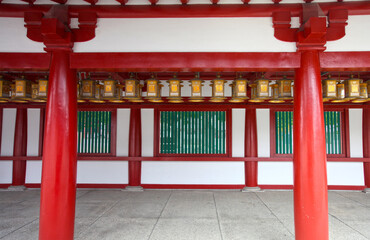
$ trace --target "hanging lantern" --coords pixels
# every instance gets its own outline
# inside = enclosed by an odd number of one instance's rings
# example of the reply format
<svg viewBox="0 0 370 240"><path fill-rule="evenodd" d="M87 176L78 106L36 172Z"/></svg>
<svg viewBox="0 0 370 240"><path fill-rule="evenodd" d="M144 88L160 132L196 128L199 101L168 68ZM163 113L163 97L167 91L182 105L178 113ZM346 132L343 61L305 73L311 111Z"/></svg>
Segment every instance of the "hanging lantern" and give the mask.
<svg viewBox="0 0 370 240"><path fill-rule="evenodd" d="M177 78L176 73L173 78L167 81L169 84L169 95L168 99L170 103L179 103L183 102L182 98L181 97L181 87L184 85L180 84L183 82Z"/></svg>
<svg viewBox="0 0 370 240"><path fill-rule="evenodd" d="M202 91L203 83L204 81L200 79L199 74L200 73L196 73L195 78L191 80L190 79L191 85L191 96L189 100L189 102L202 102L204 101L202 95Z"/></svg>
<svg viewBox="0 0 370 240"><path fill-rule="evenodd" d="M121 99L122 95L121 90L122 86L119 85L116 80L112 79L110 75L107 79L103 80L103 84L102 99L107 100L110 102L117 103L125 102Z"/></svg>
<svg viewBox="0 0 370 240"><path fill-rule="evenodd" d="M48 82L47 77L44 78L46 79L39 79L37 84L32 84L32 101L37 102L46 102L47 98Z"/></svg>
<svg viewBox="0 0 370 240"><path fill-rule="evenodd" d="M163 100L161 98L161 88L162 86L156 78L152 74L151 78L146 80L147 86L147 97L148 101L153 102L163 102Z"/></svg>
<svg viewBox="0 0 370 240"><path fill-rule="evenodd" d="M268 102L273 103L282 103L285 101L279 96L280 94L280 88L279 84L273 84L271 85L272 93L272 99Z"/></svg>
<svg viewBox="0 0 370 240"><path fill-rule="evenodd" d="M77 102L80 103L84 102L86 101L81 98L81 94L82 88L81 90L81 85L80 80L77 84Z"/></svg>
<svg viewBox="0 0 370 240"><path fill-rule="evenodd" d="M329 100L337 98L337 81L336 79L332 79L330 75L329 75L327 79L323 80L323 88L322 86L323 94L323 102L329 101Z"/></svg>
<svg viewBox="0 0 370 240"><path fill-rule="evenodd" d="M6 80L5 81L1 75L0 78L0 103L8 102L9 99L11 95L11 91L10 86L11 82Z"/></svg>
<svg viewBox="0 0 370 240"><path fill-rule="evenodd" d="M94 99L95 97L95 90L96 82L89 77L81 81L82 82L81 91L81 98L84 99Z"/></svg>
<svg viewBox="0 0 370 240"><path fill-rule="evenodd" d="M368 98L370 98L370 80L367 81L367 86Z"/></svg>
<svg viewBox="0 0 370 240"><path fill-rule="evenodd" d="M139 80L135 79L133 73L131 73L130 76L130 78L125 80L125 98L132 102L143 102L141 95L142 88L141 87Z"/></svg>
<svg viewBox="0 0 370 240"><path fill-rule="evenodd" d="M367 92L368 88L367 83L360 83L360 97L358 99L351 101L354 103L360 103L367 102L368 100L368 90Z"/></svg>
<svg viewBox="0 0 370 240"><path fill-rule="evenodd" d="M15 80L14 93L14 102L27 102L27 100L30 100L32 95L32 89L31 82L28 80L23 77L25 76L23 76L20 78Z"/></svg>
<svg viewBox="0 0 370 240"><path fill-rule="evenodd" d="M330 102L335 103L339 103L348 101L345 97L345 85L342 83L338 83L336 86L337 95L336 99L335 99Z"/></svg>
<svg viewBox="0 0 370 240"><path fill-rule="evenodd" d="M248 99L247 94L247 85L248 81L242 77L241 73L238 78L234 80L232 84L229 85L232 87L232 99L229 100L229 102L242 102L247 99Z"/></svg>
<svg viewBox="0 0 370 240"><path fill-rule="evenodd" d="M269 98L269 80L262 77L262 78L255 81L255 83L250 85L251 89L251 100L248 101L251 102L262 102L267 99Z"/></svg>
<svg viewBox="0 0 370 240"><path fill-rule="evenodd" d="M225 80L220 78L221 76L218 74L216 78L217 79L212 80L212 85L211 83L212 89L212 97L210 100L210 102L223 102L225 98L224 95L224 88Z"/></svg>
<svg viewBox="0 0 370 240"><path fill-rule="evenodd" d="M106 102L102 99L103 88L103 85L99 84L99 81L95 86L95 90L94 99L89 100L90 102L95 103L102 103Z"/></svg>
<svg viewBox="0 0 370 240"><path fill-rule="evenodd" d="M351 76L351 78L345 81L345 90L346 98L348 99L352 99L360 97L360 79L353 78L353 76Z"/></svg>
<svg viewBox="0 0 370 240"><path fill-rule="evenodd" d="M292 80L288 79L284 76L284 78L278 81L278 97L282 100L291 100L292 98Z"/></svg>

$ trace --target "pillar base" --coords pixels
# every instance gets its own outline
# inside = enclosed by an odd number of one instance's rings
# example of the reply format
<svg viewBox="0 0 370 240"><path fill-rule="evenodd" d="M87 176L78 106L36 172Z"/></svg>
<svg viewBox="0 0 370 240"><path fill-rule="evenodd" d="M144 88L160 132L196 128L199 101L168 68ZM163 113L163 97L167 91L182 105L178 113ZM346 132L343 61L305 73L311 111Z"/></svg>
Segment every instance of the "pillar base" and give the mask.
<svg viewBox="0 0 370 240"><path fill-rule="evenodd" d="M365 193L370 193L370 188L366 188L362 191Z"/></svg>
<svg viewBox="0 0 370 240"><path fill-rule="evenodd" d="M261 188L257 187L245 187L240 191L243 192L260 192L261 190Z"/></svg>
<svg viewBox="0 0 370 240"><path fill-rule="evenodd" d="M24 191L28 189L24 186L22 185L20 186L9 186L8 189L10 191Z"/></svg>
<svg viewBox="0 0 370 240"><path fill-rule="evenodd" d="M139 186L128 186L123 190L127 191L136 192L142 192L144 191L143 187Z"/></svg>

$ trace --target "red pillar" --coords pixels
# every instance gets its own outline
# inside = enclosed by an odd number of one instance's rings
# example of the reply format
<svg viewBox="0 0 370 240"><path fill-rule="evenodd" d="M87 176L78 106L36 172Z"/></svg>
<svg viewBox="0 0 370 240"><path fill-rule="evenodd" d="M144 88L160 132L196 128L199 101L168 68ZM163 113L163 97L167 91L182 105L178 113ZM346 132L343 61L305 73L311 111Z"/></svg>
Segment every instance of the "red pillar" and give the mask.
<svg viewBox="0 0 370 240"><path fill-rule="evenodd" d="M363 157L366 158L370 158L370 109L368 108L364 108L363 111ZM364 173L365 187L364 192L370 192L370 162L364 162Z"/></svg>
<svg viewBox="0 0 370 240"><path fill-rule="evenodd" d="M130 115L130 119L129 142L129 157L141 157L141 108L131 108ZM141 186L141 161L129 161L129 185L128 189L137 189L135 190L141 189L140 184Z"/></svg>
<svg viewBox="0 0 370 240"><path fill-rule="evenodd" d="M27 108L17 108L16 119L15 129L14 144L13 156L26 156L27 152ZM26 161L22 160L14 160L13 164L12 187L17 187L21 186L23 187L25 183L26 167Z"/></svg>
<svg viewBox="0 0 370 240"><path fill-rule="evenodd" d="M245 126L245 157L258 157L257 133L256 114L256 109L246 109ZM245 183L246 187L242 191L253 191L260 190L257 180L258 176L258 161L245 161Z"/></svg>
<svg viewBox="0 0 370 240"><path fill-rule="evenodd" d="M50 69L48 97L46 108L46 117L44 139L41 193L40 219L39 240L72 240L74 232L75 202L76 188L77 144L77 95L76 72L70 69L69 51L57 50L53 50L52 55Z"/></svg>
<svg viewBox="0 0 370 240"><path fill-rule="evenodd" d="M324 121L322 96L320 72L319 54L317 50L303 50L301 53L301 67L296 70L296 74L294 100L294 206L295 228L295 235L297 240L326 240L329 238L328 233L328 209L326 165L326 151Z"/></svg>

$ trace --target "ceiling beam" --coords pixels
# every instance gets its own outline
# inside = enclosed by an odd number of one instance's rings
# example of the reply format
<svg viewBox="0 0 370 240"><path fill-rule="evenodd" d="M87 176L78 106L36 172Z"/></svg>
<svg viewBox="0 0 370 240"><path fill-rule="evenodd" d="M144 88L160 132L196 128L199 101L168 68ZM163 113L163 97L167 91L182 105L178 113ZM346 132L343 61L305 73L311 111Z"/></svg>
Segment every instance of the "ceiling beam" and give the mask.
<svg viewBox="0 0 370 240"><path fill-rule="evenodd" d="M302 4L224 4L220 5L204 4L192 5L131 5L122 7L113 5L97 5L93 6L79 5L68 5L69 11L71 17L78 17L79 12L95 12L98 18L204 18L219 17L224 18L233 17L272 17L273 13L277 11L289 11L292 17L300 17L302 10ZM370 15L370 3L363 1L356 1L354 2L346 2L340 3L336 2L322 3L318 3L324 14L328 14L328 11L334 9L347 9L349 15ZM41 11L46 13L53 5L33 5L33 6L18 4L0 4L0 17L24 17L24 12L31 11Z"/></svg>

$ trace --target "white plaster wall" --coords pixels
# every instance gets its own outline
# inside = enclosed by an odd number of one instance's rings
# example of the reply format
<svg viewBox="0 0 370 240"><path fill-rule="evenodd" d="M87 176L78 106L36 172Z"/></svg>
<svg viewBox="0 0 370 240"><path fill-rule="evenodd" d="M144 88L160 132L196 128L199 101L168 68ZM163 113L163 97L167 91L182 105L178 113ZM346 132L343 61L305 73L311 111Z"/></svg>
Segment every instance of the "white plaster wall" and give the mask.
<svg viewBox="0 0 370 240"><path fill-rule="evenodd" d="M141 112L142 133L142 156L145 157L151 157L153 156L154 144L154 109L142 109Z"/></svg>
<svg viewBox="0 0 370 240"><path fill-rule="evenodd" d="M127 162L123 161L79 161L77 167L77 183L88 183L93 184L91 183L102 184L124 184L128 183L128 166Z"/></svg>
<svg viewBox="0 0 370 240"><path fill-rule="evenodd" d="M128 183L128 161L79 161L77 171L77 183L90 183L113 184L123 184ZM117 109L117 135L116 150L117 156L128 156L129 132L130 109L125 109Z"/></svg>
<svg viewBox="0 0 370 240"><path fill-rule="evenodd" d="M361 162L328 162L327 165L327 173L328 185L358 185L363 186L364 184L364 178L363 163Z"/></svg>
<svg viewBox="0 0 370 240"><path fill-rule="evenodd" d="M1 156L12 156L13 154L14 140L15 122L16 114L16 109L10 109L4 108L3 111L3 116L1 116L3 119L2 131L1 152ZM0 183L11 183L12 181L12 161L0 161Z"/></svg>
<svg viewBox="0 0 370 240"><path fill-rule="evenodd" d="M142 183L145 184L244 184L244 162L170 162L172 161L164 162L160 162L148 161L143 163L142 168Z"/></svg>
<svg viewBox="0 0 370 240"><path fill-rule="evenodd" d="M245 141L245 109L232 109L232 156L235 157L244 157Z"/></svg>
<svg viewBox="0 0 370 240"><path fill-rule="evenodd" d="M258 146L258 157L270 157L270 109L256 109L257 132Z"/></svg>
<svg viewBox="0 0 370 240"><path fill-rule="evenodd" d="M117 109L117 139L116 148L117 156L128 156L129 138L129 134L130 114L130 109Z"/></svg>
<svg viewBox="0 0 370 240"><path fill-rule="evenodd" d="M293 163L291 162L259 162L258 165L258 184L265 185L292 185L293 183Z"/></svg>
<svg viewBox="0 0 370 240"><path fill-rule="evenodd" d="M27 118L28 125L27 126L27 156L38 156L39 146L39 141L40 119L40 109L32 109L34 108L26 110L28 115ZM26 178L25 183L41 183L42 161L27 161L26 166Z"/></svg>
<svg viewBox="0 0 370 240"><path fill-rule="evenodd" d="M363 156L363 146L362 139L363 141L362 130L362 109L349 109L349 129L350 137L349 135L350 147L350 157L358 157L362 158Z"/></svg>

